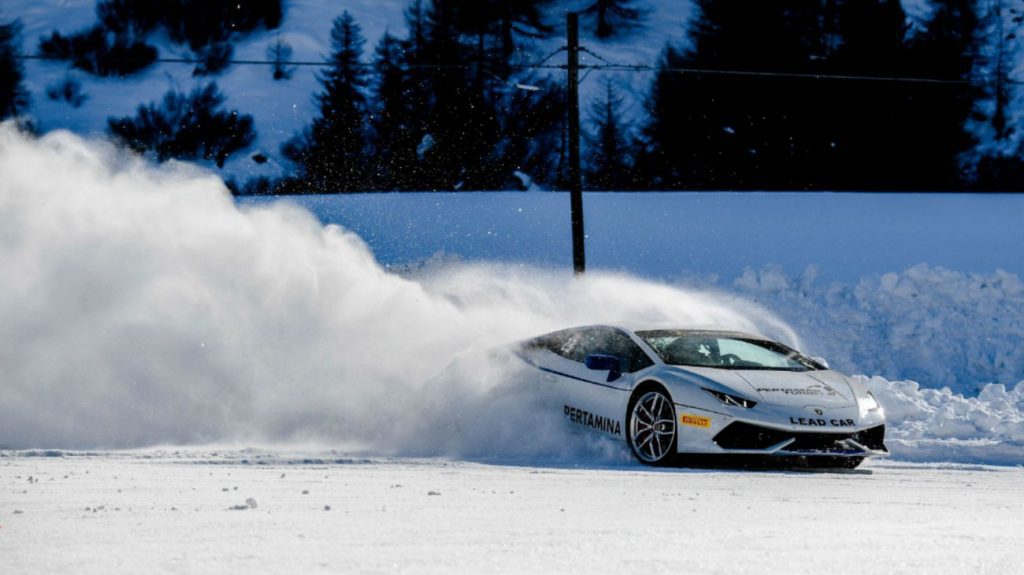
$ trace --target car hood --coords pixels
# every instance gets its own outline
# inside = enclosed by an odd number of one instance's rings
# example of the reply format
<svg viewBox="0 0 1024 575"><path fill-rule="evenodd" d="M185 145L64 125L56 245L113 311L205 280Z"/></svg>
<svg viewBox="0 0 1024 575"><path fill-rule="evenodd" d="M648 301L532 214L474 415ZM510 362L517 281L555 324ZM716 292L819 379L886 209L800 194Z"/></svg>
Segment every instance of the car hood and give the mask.
<svg viewBox="0 0 1024 575"><path fill-rule="evenodd" d="M690 371L734 390L745 396L765 403L786 406L817 406L827 408L844 407L856 404L855 395L850 385L840 373L829 370L799 372L764 370L734 370L686 367L685 371Z"/></svg>
<svg viewBox="0 0 1024 575"><path fill-rule="evenodd" d="M736 375L746 381L765 402L776 405L799 406L844 407L855 403L854 394L849 384L841 374L831 371L816 371L800 372L745 370L737 371Z"/></svg>

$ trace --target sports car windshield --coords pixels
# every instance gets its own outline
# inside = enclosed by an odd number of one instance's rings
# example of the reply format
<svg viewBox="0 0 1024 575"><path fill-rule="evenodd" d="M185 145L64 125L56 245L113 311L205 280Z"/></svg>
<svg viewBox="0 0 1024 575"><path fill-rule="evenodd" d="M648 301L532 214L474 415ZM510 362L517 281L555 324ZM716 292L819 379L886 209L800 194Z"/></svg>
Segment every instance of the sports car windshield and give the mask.
<svg viewBox="0 0 1024 575"><path fill-rule="evenodd" d="M659 330L635 332L668 364L674 365L742 370L807 371L825 369L813 360L781 344L766 340L713 332Z"/></svg>

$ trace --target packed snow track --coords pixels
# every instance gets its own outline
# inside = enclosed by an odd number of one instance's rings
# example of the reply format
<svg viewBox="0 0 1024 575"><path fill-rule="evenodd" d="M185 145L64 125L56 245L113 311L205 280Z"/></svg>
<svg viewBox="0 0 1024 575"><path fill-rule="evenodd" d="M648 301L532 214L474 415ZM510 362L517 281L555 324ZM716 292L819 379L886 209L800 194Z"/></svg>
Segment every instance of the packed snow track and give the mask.
<svg viewBox="0 0 1024 575"><path fill-rule="evenodd" d="M0 452L0 562L4 574L40 573L391 572L763 573L1019 573L1024 557L1024 468L926 464L871 461L855 472L827 473L671 469L654 470L632 465L586 468L468 463L434 459L354 459L335 454L295 455L253 450L215 451L194 450L97 453L45 452Z"/></svg>

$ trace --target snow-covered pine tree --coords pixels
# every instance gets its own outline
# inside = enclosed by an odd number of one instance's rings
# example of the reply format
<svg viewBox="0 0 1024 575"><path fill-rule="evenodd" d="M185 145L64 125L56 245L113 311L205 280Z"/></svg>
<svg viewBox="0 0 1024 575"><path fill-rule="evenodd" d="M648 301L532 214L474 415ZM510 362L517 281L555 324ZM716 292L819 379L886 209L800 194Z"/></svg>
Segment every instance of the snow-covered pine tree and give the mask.
<svg viewBox="0 0 1024 575"><path fill-rule="evenodd" d="M980 190L1024 190L1024 136L1019 128L1024 116L1021 107L1024 95L1014 71L1024 54L1021 29L1024 24L1024 0L991 0L980 5L978 30L974 64L973 81L978 93L967 128L973 143L960 159L968 183Z"/></svg>

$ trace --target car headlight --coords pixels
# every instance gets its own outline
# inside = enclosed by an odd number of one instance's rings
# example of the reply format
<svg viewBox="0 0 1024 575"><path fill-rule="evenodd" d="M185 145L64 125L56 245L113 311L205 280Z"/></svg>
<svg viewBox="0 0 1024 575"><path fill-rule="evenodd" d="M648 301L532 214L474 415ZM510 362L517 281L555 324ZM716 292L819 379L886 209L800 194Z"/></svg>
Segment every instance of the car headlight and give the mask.
<svg viewBox="0 0 1024 575"><path fill-rule="evenodd" d="M757 403L757 402L735 395L728 394L723 392L713 390L706 388L702 388L702 389L715 397L724 404L747 408L753 408Z"/></svg>
<svg viewBox="0 0 1024 575"><path fill-rule="evenodd" d="M873 412L877 410L881 407L874 395L869 391L865 395L861 400L861 407L863 411L868 412Z"/></svg>

